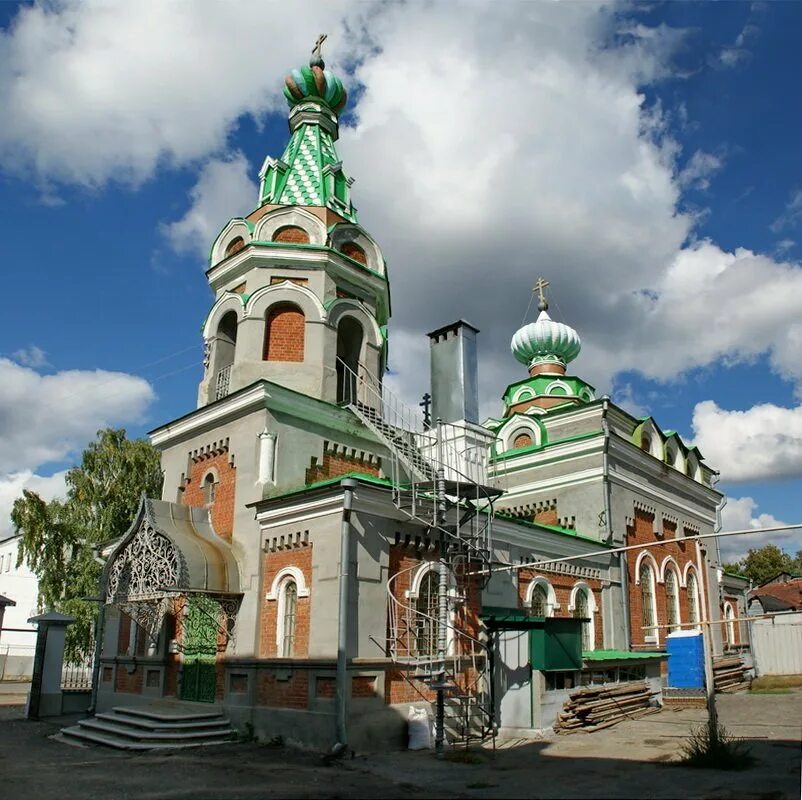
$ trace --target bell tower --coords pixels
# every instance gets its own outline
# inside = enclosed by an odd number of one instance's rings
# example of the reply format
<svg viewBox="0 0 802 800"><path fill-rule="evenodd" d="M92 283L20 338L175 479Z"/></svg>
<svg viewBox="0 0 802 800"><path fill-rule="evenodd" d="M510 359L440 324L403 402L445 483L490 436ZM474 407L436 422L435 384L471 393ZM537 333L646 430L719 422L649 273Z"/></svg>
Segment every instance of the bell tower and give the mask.
<svg viewBox="0 0 802 800"><path fill-rule="evenodd" d="M284 94L289 105L290 138L280 158L267 157L260 171L259 205L248 217L231 219L212 244L207 278L215 298L202 328L205 346L204 375L199 387L198 407L206 406L263 378L314 398L333 403L346 400L348 374L368 374L381 378L386 360L386 328L390 313L389 287L384 259L376 241L361 227L351 197L352 178L348 176L336 151L340 115L348 100L341 80L326 68L319 50L325 37L320 37L308 65L292 71L285 81Z"/></svg>

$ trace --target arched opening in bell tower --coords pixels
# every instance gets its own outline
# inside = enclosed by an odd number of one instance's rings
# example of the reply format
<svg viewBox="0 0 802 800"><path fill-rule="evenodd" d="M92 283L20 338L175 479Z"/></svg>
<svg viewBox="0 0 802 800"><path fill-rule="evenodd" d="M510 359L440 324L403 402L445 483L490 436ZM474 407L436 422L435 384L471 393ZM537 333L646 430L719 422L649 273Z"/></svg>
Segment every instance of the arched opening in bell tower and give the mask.
<svg viewBox="0 0 802 800"><path fill-rule="evenodd" d="M359 373L359 364L364 335L363 329L359 322L350 316L346 316L341 319L337 329L337 361L336 365L337 377L337 402L346 404L355 402L359 399L357 393L357 377Z"/></svg>
<svg viewBox="0 0 802 800"><path fill-rule="evenodd" d="M236 346L238 321L236 312L230 310L221 319L218 325L214 346L214 357L215 379L214 400L227 396L230 390L231 369L234 362Z"/></svg>

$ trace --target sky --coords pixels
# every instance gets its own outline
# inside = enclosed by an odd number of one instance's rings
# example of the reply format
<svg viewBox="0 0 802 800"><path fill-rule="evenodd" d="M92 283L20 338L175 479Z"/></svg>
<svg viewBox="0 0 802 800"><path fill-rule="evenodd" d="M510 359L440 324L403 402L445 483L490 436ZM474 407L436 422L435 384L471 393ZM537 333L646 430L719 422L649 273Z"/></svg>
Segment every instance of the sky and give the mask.
<svg viewBox="0 0 802 800"><path fill-rule="evenodd" d="M794 3L430 2L255 2L132 3L115 0L56 0L46 3L0 3L0 261L7 284L0 299L0 534L11 532L7 511L25 486L49 498L64 493L63 475L100 426L123 426L135 437L194 408L202 367L201 324L213 300L204 276L211 242L229 219L254 210L258 169L266 155L280 156L287 138L283 75L304 63L319 32L329 33L323 55L350 91L338 142L362 225L379 241L389 265L393 303L390 337L391 384L411 401L427 390L428 331L462 317L480 328L480 399L483 415L499 414L504 386L525 376L509 351L509 339L525 318L532 286L540 274L550 281L551 316L578 329L584 348L570 369L637 416L648 414L699 447L728 498L722 517L730 529L798 522L802 465L802 151L798 143L802 106L796 101L802 54L795 37L802 24L802 5ZM802 547L800 533L726 538L725 557L772 540L793 554Z"/></svg>

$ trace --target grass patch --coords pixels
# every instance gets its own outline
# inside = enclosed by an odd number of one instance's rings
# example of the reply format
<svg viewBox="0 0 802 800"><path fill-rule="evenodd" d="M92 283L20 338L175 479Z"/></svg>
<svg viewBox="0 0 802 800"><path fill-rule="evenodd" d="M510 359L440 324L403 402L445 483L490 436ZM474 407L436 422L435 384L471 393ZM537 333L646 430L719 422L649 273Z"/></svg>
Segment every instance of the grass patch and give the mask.
<svg viewBox="0 0 802 800"><path fill-rule="evenodd" d="M712 736L709 724L705 723L694 729L682 747L683 758L677 764L687 767L726 770L743 770L752 766L756 762L748 746L742 741L731 736L720 723Z"/></svg>
<svg viewBox="0 0 802 800"><path fill-rule="evenodd" d="M802 675L781 675L779 676L762 676L753 680L751 686L751 691L769 689L788 689L802 687Z"/></svg>
<svg viewBox="0 0 802 800"><path fill-rule="evenodd" d="M454 750L446 753L445 759L453 763L458 763L476 765L484 763L484 759L476 753L464 750Z"/></svg>

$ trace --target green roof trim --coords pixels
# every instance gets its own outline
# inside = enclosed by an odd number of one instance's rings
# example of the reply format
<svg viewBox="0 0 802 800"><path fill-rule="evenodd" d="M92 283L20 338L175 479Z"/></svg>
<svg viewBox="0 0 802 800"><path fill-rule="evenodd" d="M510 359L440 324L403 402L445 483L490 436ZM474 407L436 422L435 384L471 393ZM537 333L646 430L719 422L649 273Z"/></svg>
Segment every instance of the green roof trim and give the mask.
<svg viewBox="0 0 802 800"><path fill-rule="evenodd" d="M609 650L604 650L582 651L582 660L591 662L598 661L640 660L649 659L664 659L670 655L666 652L657 652L649 651L643 652L616 650L613 649Z"/></svg>
<svg viewBox="0 0 802 800"><path fill-rule="evenodd" d="M384 487L390 487L393 485L390 480L381 478L365 473L354 471L336 477L315 482L299 487L290 489L286 491L264 497L262 502L276 500L302 494L311 491L339 484L346 478L352 478L367 483Z"/></svg>
<svg viewBox="0 0 802 800"><path fill-rule="evenodd" d="M602 437L603 431L592 431L590 432L576 435L540 444L534 444L505 451L499 454L491 454L490 461L495 462L515 457L530 452L547 450L547 449L556 445Z"/></svg>
<svg viewBox="0 0 802 800"><path fill-rule="evenodd" d="M549 374L539 374L508 385L501 397L507 405L522 403L534 397L548 396L553 397L578 397L585 402L590 402L595 399L595 388L590 384L576 376ZM567 385L571 390L573 394L548 394L547 389L554 383ZM532 391L524 397L520 397L513 401L513 397L517 394L525 394L526 388Z"/></svg>
<svg viewBox="0 0 802 800"><path fill-rule="evenodd" d="M743 574L731 572L723 569L723 574L734 578L746 580L748 581L751 580L749 577Z"/></svg>
<svg viewBox="0 0 802 800"><path fill-rule="evenodd" d="M585 534L580 533L575 530L528 520L506 513L502 510L496 510L495 517L519 524L526 527L545 530L575 539L591 542L601 548L609 548L613 546Z"/></svg>

